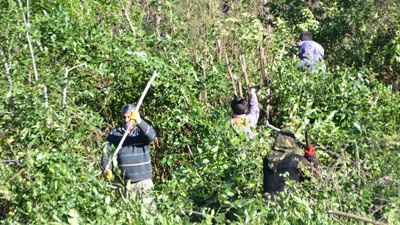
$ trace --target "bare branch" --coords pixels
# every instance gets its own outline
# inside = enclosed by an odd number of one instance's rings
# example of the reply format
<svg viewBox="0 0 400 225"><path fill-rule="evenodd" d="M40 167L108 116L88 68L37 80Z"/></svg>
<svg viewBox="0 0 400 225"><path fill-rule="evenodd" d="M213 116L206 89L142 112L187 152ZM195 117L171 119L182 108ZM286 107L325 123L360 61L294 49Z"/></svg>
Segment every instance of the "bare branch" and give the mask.
<svg viewBox="0 0 400 225"><path fill-rule="evenodd" d="M268 122L268 119L266 122L267 127L268 127L278 132L282 130L272 125Z"/></svg>
<svg viewBox="0 0 400 225"><path fill-rule="evenodd" d="M31 40L30 35L28 31L26 31L26 37L28 42L28 46L30 51L32 62L33 69L34 71L35 81L38 81L38 74L35 61L35 57L33 49L31 42ZM20 7L22 11L22 16L24 21L27 28L28 29L29 22L28 21L24 12L23 6L21 0L18 0ZM29 16L29 12L28 10L28 14ZM29 8L28 9L29 11Z"/></svg>
<svg viewBox="0 0 400 225"><path fill-rule="evenodd" d="M242 99L243 97L242 85L240 79L238 79L238 84L239 88L238 86L239 90L239 95Z"/></svg>
<svg viewBox="0 0 400 225"><path fill-rule="evenodd" d="M384 223L382 223L378 221L373 220L369 218L356 215L344 212L332 210L330 210L326 211L330 214L339 215L337 216L342 216L354 219L359 220L370 223L378 225L387 225Z"/></svg>
<svg viewBox="0 0 400 225"><path fill-rule="evenodd" d="M157 38L161 38L161 28L160 30L161 22L161 15L160 17L161 12L161 8L162 7L158 6L156 16L156 26ZM173 31L175 31L175 29L173 26Z"/></svg>
<svg viewBox="0 0 400 225"><path fill-rule="evenodd" d="M267 77L266 73L265 68L266 61L264 48L261 45L259 49L260 55L260 69L261 71L263 84L266 85L267 83Z"/></svg>
<svg viewBox="0 0 400 225"><path fill-rule="evenodd" d="M3 58L3 62L6 73L6 74L10 74L10 68L7 62L7 61L6 57L2 48L0 50L0 54Z"/></svg>
<svg viewBox="0 0 400 225"><path fill-rule="evenodd" d="M246 64L245 57L244 55L240 55L240 60L242 68L242 73L243 71L245 78L246 86L248 89L250 84L247 72L247 68Z"/></svg>
<svg viewBox="0 0 400 225"><path fill-rule="evenodd" d="M45 85L43 85L43 91L45 103L44 102L44 107L47 108L48 108L48 97L47 86Z"/></svg>
<svg viewBox="0 0 400 225"><path fill-rule="evenodd" d="M18 160L0 160L0 163L7 162L14 162L18 164L19 164Z"/></svg>
<svg viewBox="0 0 400 225"><path fill-rule="evenodd" d="M84 66L86 69L87 65L85 64L86 63L75 66L71 68L67 68L65 69L64 78L64 86L63 91L62 104L62 108L65 108L66 106L67 90L67 81L68 75L70 71L79 67L80 67Z"/></svg>
<svg viewBox="0 0 400 225"><path fill-rule="evenodd" d="M119 0L123 10L125 16L128 22L132 32L134 34L136 33L134 28L131 22L129 14L121 0Z"/></svg>
<svg viewBox="0 0 400 225"><path fill-rule="evenodd" d="M218 57L219 61L221 61L222 55L221 40L219 38L217 41L217 49Z"/></svg>
<svg viewBox="0 0 400 225"><path fill-rule="evenodd" d="M17 164L18 166L22 166L21 165L18 159L17 155L14 150L13 145L12 147L11 143L6 143L9 145L10 149L12 152L15 158L15 160L14 160Z"/></svg>

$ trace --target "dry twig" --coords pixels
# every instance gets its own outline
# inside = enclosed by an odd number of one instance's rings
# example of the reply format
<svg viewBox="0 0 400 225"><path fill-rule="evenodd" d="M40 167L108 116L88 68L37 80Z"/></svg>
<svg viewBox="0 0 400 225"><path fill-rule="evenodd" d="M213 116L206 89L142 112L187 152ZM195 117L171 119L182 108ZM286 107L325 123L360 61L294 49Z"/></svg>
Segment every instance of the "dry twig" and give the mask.
<svg viewBox="0 0 400 225"><path fill-rule="evenodd" d="M136 33L134 28L131 22L129 14L124 5L122 1L120 0L120 3L122 7L124 14L128 22L132 32L134 34Z"/></svg>
<svg viewBox="0 0 400 225"><path fill-rule="evenodd" d="M26 31L26 37L28 42L28 46L30 51L32 63L33 69L34 71L35 81L38 81L38 74L35 61L35 57L31 41L30 35L28 31ZM27 20L27 16L25 15L23 6L21 0L18 0L20 7L22 11L22 16L25 24L28 28L29 21ZM29 6L29 1L27 1L27 5ZM28 14L29 16L29 12L28 10Z"/></svg>
<svg viewBox="0 0 400 225"><path fill-rule="evenodd" d="M66 106L67 90L67 83L68 75L70 71L79 67L84 66L86 69L87 65L85 64L86 63L75 66L71 68L67 68L65 69L64 78L64 86L63 91L62 104L62 108L65 108Z"/></svg>
<svg viewBox="0 0 400 225"><path fill-rule="evenodd" d="M356 215L344 212L332 210L330 210L326 211L330 214L339 215L337 216L342 216L354 219L359 220L370 223L378 225L387 225L384 223L382 223L378 221L373 220L369 218Z"/></svg>

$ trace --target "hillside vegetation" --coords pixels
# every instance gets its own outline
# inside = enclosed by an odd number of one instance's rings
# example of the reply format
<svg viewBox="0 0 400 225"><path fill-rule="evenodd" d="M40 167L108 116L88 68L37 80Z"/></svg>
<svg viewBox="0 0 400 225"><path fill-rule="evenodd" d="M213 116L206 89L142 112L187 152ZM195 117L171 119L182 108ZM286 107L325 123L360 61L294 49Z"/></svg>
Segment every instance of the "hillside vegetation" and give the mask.
<svg viewBox="0 0 400 225"><path fill-rule="evenodd" d="M0 222L7 224L364 224L358 220L332 214L332 210L345 212L390 224L400 224L400 95L400 3L394 0L380 1L361 0L345 1L256 0L148 0L142 1L120 0L62 0L44 1L0 0L0 85ZM101 176L100 157L107 133L119 123L119 111L124 104L136 102L154 70L159 74L143 102L140 115L156 129L158 138L152 146L155 187L151 193L157 201L157 211L151 214L142 203L121 198ZM322 177L299 184L289 183L290 190L282 193L281 204L265 202L262 195L262 159L270 150L275 131L266 126L269 113L269 123L279 128L295 132L300 142L307 128L312 144L324 147L317 152L321 161ZM232 95L241 89L246 97L248 92L240 58L245 59L249 81L259 86L258 93L262 113L252 142L247 141L245 136L236 132L228 122ZM303 30L312 30L316 40L325 48L327 72L307 75L297 69L296 40ZM275 110L266 111L269 101Z"/></svg>

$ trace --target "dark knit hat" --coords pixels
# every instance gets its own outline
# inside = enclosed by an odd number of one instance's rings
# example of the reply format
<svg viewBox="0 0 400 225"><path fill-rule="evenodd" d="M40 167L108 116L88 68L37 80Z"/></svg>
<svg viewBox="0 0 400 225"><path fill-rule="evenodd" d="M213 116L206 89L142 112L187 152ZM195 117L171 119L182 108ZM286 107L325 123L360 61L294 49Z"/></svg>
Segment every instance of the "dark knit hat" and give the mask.
<svg viewBox="0 0 400 225"><path fill-rule="evenodd" d="M302 33L299 38L300 38L301 41L313 40L313 37L311 32L307 31L306 31Z"/></svg>

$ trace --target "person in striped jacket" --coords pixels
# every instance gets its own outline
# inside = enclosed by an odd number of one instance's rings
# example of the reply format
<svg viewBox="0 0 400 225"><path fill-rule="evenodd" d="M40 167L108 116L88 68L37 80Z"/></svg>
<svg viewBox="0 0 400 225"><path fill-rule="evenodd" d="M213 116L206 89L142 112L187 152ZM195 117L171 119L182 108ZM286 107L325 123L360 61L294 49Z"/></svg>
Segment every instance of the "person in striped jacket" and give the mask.
<svg viewBox="0 0 400 225"><path fill-rule="evenodd" d="M146 121L142 120L134 105L126 105L121 109L120 114L122 121L121 125L111 130L111 131L107 137L107 147L102 156L102 167L105 168L109 160L111 160L112 154L110 154L113 146L116 148L119 144L127 128L129 132L123 143L120 151L118 152L117 157L118 166L121 172L121 178L124 182L127 191L134 191L139 199L143 199L143 193L154 186L152 179L152 168L150 150L150 145L156 137L156 132ZM103 171L103 176L107 179L111 179L111 176L104 176L111 173L111 169L110 171Z"/></svg>

